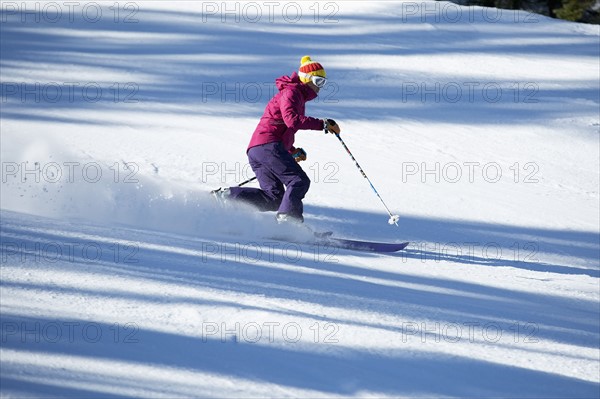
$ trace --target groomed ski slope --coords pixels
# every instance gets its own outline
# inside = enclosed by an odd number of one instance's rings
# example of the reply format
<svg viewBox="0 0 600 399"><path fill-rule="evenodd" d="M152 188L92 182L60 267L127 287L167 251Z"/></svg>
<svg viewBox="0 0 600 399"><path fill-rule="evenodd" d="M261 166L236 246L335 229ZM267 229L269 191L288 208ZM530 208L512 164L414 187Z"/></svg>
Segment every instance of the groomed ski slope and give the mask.
<svg viewBox="0 0 600 399"><path fill-rule="evenodd" d="M5 397L353 397L596 398L600 395L599 88L599 27L554 20L525 12L463 7L444 2L245 3L140 1L133 3L35 3L2 3L1 26L1 298L0 396ZM218 207L206 193L210 189L239 183L252 175L244 159L247 142L273 90L273 79L296 69L301 57L308 54L325 66L330 82L317 101L307 104L307 114L338 120L345 141L394 213L400 214L400 227L388 225L385 210L336 139L321 132L300 132L295 142L309 153L303 166L313 181L305 202L307 224L320 231L332 230L339 237L412 242L405 252L385 255L287 243L270 238L283 232L272 224L273 215Z"/></svg>

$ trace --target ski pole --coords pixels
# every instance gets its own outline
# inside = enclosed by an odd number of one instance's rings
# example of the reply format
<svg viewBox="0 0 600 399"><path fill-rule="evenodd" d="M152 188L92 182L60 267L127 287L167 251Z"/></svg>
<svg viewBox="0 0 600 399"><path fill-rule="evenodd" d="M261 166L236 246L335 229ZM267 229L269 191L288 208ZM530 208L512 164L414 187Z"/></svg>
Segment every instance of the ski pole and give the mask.
<svg viewBox="0 0 600 399"><path fill-rule="evenodd" d="M384 206L390 218L388 221L389 224L394 224L398 226L399 215L393 215L370 180L365 173L345 143L341 137L339 133L338 134L334 133L334 134L338 139L349 155L352 159L364 178L368 181L372 189L380 200Z"/></svg>
<svg viewBox="0 0 600 399"><path fill-rule="evenodd" d="M257 179L257 177L255 176L237 185L237 187L240 187L245 185ZM220 188L211 191L211 194L215 194L221 192L222 188L223 187L218 187Z"/></svg>
<svg viewBox="0 0 600 399"><path fill-rule="evenodd" d="M257 179L257 177L255 176L251 178L246 180L243 182L237 185L239 187L243 186Z"/></svg>

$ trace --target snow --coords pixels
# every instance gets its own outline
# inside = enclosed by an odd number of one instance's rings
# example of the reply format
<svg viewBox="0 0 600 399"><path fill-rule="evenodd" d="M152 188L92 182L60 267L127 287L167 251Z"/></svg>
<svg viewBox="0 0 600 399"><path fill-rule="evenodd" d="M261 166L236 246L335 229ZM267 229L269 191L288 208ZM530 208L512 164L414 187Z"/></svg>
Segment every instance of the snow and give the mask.
<svg viewBox="0 0 600 399"><path fill-rule="evenodd" d="M3 2L1 18L1 254L0 305L2 332L0 355L1 397L472 397L591 398L600 397L600 258L599 28L594 26L559 21L528 13L433 2L240 3L143 1L128 3L99 3ZM412 243L405 252L384 255L281 242L270 238L282 232L272 222L273 215L218 207L207 194L208 189L236 184L252 176L244 154L250 136L273 90L273 78L292 72L307 53L326 67L330 83L307 108L307 114L338 120L344 140L393 213L400 214L399 227L387 225L388 214L336 139L321 132L299 132L296 142L309 152L303 167L313 181L305 202L307 225L343 237Z"/></svg>

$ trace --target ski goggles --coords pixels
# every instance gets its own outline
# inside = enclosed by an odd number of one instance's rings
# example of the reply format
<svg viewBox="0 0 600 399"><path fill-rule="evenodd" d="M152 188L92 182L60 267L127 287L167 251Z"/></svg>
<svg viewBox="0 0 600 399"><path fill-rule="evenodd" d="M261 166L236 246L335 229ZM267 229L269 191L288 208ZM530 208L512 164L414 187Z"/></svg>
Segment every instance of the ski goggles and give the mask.
<svg viewBox="0 0 600 399"><path fill-rule="evenodd" d="M310 80L316 87L320 88L324 87L327 82L327 78L324 77L307 74L308 73L299 72L299 76Z"/></svg>

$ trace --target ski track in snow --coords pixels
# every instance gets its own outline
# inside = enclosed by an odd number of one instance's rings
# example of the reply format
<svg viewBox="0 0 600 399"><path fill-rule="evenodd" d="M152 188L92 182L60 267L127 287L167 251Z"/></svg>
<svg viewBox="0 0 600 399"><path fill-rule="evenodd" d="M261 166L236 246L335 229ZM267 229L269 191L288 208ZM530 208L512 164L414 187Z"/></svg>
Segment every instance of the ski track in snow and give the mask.
<svg viewBox="0 0 600 399"><path fill-rule="evenodd" d="M0 397L468 397L595 398L600 396L600 340L599 77L599 27L553 20L527 13L461 7L443 2L337 2L320 9L317 20L309 3L301 3L303 17L294 24L279 15L251 22L231 16L224 22L202 3L142 1L116 15L107 2L96 24L77 15L50 22L48 14L22 16L11 4L2 3L1 45L2 87L1 154L2 158L0 311L2 328ZM384 255L278 241L268 237L300 233L275 226L271 215L217 206L206 192L251 178L243 152L271 91L273 78L291 72L305 53L324 64L331 83L316 102L307 104L307 114L338 119L346 142L393 212L401 215L399 228L387 225L385 211L338 142L319 132L300 132L295 142L307 150L309 159L302 165L313 181L305 202L306 220L313 228L343 237L412 243L404 252ZM103 90L97 102L67 88L91 84ZM38 100L31 90L52 82L63 85L58 100L48 88Z"/></svg>

